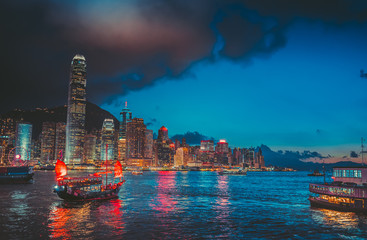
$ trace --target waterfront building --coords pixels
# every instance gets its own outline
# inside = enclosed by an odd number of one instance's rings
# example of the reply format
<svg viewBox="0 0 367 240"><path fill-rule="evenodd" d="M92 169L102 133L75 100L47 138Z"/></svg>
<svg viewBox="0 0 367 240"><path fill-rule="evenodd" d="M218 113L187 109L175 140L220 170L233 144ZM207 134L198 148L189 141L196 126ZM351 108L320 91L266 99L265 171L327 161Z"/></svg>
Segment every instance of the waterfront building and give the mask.
<svg viewBox="0 0 367 240"><path fill-rule="evenodd" d="M168 129L163 126L159 129L158 133L158 137L157 137L155 150L157 151L157 162L159 166L173 166L174 162L175 147L173 143L168 137Z"/></svg>
<svg viewBox="0 0 367 240"><path fill-rule="evenodd" d="M229 160L228 156L229 150L228 144L225 139L224 141L223 138L221 141L220 139L215 148L215 162L221 165L226 165L230 162L227 160Z"/></svg>
<svg viewBox="0 0 367 240"><path fill-rule="evenodd" d="M190 159L189 149L186 147L179 147L178 149L177 147L174 157L174 166L177 167L187 166L189 164L187 163L192 161L191 157Z"/></svg>
<svg viewBox="0 0 367 240"><path fill-rule="evenodd" d="M84 145L84 154L85 162L89 164L93 164L95 163L96 155L96 150L97 136L90 134L86 135L85 134Z"/></svg>
<svg viewBox="0 0 367 240"><path fill-rule="evenodd" d="M41 158L41 144L42 132L37 139L32 140L31 149L31 158L34 162L39 163Z"/></svg>
<svg viewBox="0 0 367 240"><path fill-rule="evenodd" d="M56 124L53 122L44 122L42 123L41 142L41 159L40 159L42 163L50 163L54 162L55 150Z"/></svg>
<svg viewBox="0 0 367 240"><path fill-rule="evenodd" d="M83 55L76 54L71 63L70 81L69 85L68 100L67 116L66 135L66 148L65 161L67 164L76 163L81 163L83 158L83 147L85 131L86 103L86 61Z"/></svg>
<svg viewBox="0 0 367 240"><path fill-rule="evenodd" d="M56 123L55 134L55 155L54 160L61 159L61 161L64 157L65 153L66 133L66 126L65 122L58 122Z"/></svg>
<svg viewBox="0 0 367 240"><path fill-rule="evenodd" d="M15 148L16 146L15 155L20 155L21 160L31 160L31 153L32 133L32 124L24 122L20 122L16 123Z"/></svg>
<svg viewBox="0 0 367 240"><path fill-rule="evenodd" d="M147 129L146 128L145 135L145 151L144 149L145 158L149 159L153 159L153 130Z"/></svg>
<svg viewBox="0 0 367 240"><path fill-rule="evenodd" d="M105 119L103 123L101 134L101 161L110 160L114 159L114 146L115 140L114 127L114 123L113 119ZM107 157L106 154L106 145L108 144L107 153Z"/></svg>

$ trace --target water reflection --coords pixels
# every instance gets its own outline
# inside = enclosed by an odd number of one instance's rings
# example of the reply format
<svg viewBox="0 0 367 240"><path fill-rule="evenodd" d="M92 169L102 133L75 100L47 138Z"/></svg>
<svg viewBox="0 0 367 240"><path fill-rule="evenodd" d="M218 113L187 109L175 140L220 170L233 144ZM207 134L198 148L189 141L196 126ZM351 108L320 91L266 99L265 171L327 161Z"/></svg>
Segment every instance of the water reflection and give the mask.
<svg viewBox="0 0 367 240"><path fill-rule="evenodd" d="M354 213L350 212L340 212L332 210L324 209L315 209L313 210L312 211L312 216L313 220L319 224L326 225L330 226L330 227L348 230L358 229L362 227L365 228L367 225L367 216L363 215L358 215Z"/></svg>
<svg viewBox="0 0 367 240"><path fill-rule="evenodd" d="M113 234L119 235L123 234L125 231L125 225L123 213L122 209L123 203L123 201L119 199L113 199L113 200L106 202L105 203L98 206L97 211L97 217L100 223L104 225L105 225L106 228L111 228L109 229L115 233Z"/></svg>
<svg viewBox="0 0 367 240"><path fill-rule="evenodd" d="M177 201L175 201L175 197L171 195L173 191L174 191L176 183L175 179L176 175L176 171L160 171L159 173L158 171L158 176L157 183L158 181L157 192L157 196L153 201L151 204L152 209L153 209L160 212L162 216L169 212L174 212L176 209Z"/></svg>
<svg viewBox="0 0 367 240"><path fill-rule="evenodd" d="M229 182L228 176L223 175L225 176L218 176L217 190L218 196L216 200L216 204L214 206L215 210L217 214L215 218L216 218L216 222L221 225L221 233L220 237L224 238L228 238L229 237L228 233L230 230L230 215L231 213L229 205L230 205L229 199L228 188L228 180Z"/></svg>
<svg viewBox="0 0 367 240"><path fill-rule="evenodd" d="M95 221L90 221L91 205L92 203L83 204L79 204L67 203L61 202L63 203L57 203L51 206L51 210L49 214L49 222L48 227L50 231L50 237L57 239L69 239L74 238L82 235L84 240L91 236L95 228Z"/></svg>

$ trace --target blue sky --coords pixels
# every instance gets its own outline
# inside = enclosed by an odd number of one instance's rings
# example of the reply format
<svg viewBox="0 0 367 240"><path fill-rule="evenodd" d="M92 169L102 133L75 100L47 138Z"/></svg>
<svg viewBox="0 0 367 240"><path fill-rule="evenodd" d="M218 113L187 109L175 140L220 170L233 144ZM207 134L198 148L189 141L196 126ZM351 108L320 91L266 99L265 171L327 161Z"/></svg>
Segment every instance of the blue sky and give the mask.
<svg viewBox="0 0 367 240"><path fill-rule="evenodd" d="M124 101L128 101L129 106L135 116L144 118L146 123L154 123L148 127L156 131L163 125L168 128L170 136L191 131L197 131L205 135L219 139L225 138L233 147L247 147L265 144L275 149L315 150L327 155L348 155L351 150L360 151L360 138L367 136L367 110L367 79L361 79L359 71L367 66L367 50L365 34L367 25L362 26L326 27L320 23L300 21L291 26L287 32L287 45L268 57L257 56L248 62L235 62L226 58L215 63L204 61L193 64L188 73L175 82L162 78L153 86L132 92L110 103L102 104L101 107L111 112L117 117Z"/></svg>

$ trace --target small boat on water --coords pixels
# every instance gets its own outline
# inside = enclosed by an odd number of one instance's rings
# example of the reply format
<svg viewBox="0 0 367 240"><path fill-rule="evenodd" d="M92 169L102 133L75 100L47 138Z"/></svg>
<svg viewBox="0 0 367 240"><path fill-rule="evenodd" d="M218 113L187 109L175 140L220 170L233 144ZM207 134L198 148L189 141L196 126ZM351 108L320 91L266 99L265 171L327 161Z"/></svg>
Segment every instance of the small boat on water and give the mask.
<svg viewBox="0 0 367 240"><path fill-rule="evenodd" d="M247 175L247 171L241 168L242 169L225 169L221 171L218 172L219 175Z"/></svg>
<svg viewBox="0 0 367 240"><path fill-rule="evenodd" d="M131 174L134 175L143 175L143 171L132 171Z"/></svg>
<svg viewBox="0 0 367 240"><path fill-rule="evenodd" d="M308 176L325 176L325 173L322 173L317 170L316 170L312 173L308 174Z"/></svg>
<svg viewBox="0 0 367 240"><path fill-rule="evenodd" d="M116 162L114 172L114 180L110 183L107 182L108 174L113 173L108 171L104 172L99 172L83 177L66 177L66 166L64 162L58 160L55 169L57 177L57 185L54 187L54 191L58 196L66 201L72 201L76 202L96 200L102 200L116 198L118 195L120 188L125 181L122 178L122 167L119 161ZM105 181L104 179L103 175L105 175Z"/></svg>
<svg viewBox="0 0 367 240"><path fill-rule="evenodd" d="M361 213L367 213L367 167L363 166L358 167L334 167L332 178L334 181L330 183L326 183L326 182L318 184L313 183L309 185L309 190L311 194L309 197L310 205L314 207L330 209L334 210Z"/></svg>
<svg viewBox="0 0 367 240"><path fill-rule="evenodd" d="M2 166L4 167L0 167L0 183L26 183L30 182L33 178L34 173L33 171L33 167L31 166Z"/></svg>
<svg viewBox="0 0 367 240"><path fill-rule="evenodd" d="M18 148L14 148L8 153L9 158L8 160L10 164L7 166L1 166L0 169L0 183L26 183L30 182L33 178L34 173L33 168L33 166L28 166L27 160L22 160L22 158L20 154L16 154L16 149Z"/></svg>
<svg viewBox="0 0 367 240"><path fill-rule="evenodd" d="M54 191L58 196L66 201L77 202L89 201L94 200L103 200L110 199L118 197L118 194L122 185L125 181L122 177L123 177L122 171L122 167L121 163L117 160L114 166L114 173L113 180L108 184L108 174L111 174L112 172L108 170L107 159L106 162L106 172L99 172L83 177L67 177L67 168L64 162L58 159L57 161L55 169L57 180L57 184L54 188ZM107 146L106 151L107 153Z"/></svg>

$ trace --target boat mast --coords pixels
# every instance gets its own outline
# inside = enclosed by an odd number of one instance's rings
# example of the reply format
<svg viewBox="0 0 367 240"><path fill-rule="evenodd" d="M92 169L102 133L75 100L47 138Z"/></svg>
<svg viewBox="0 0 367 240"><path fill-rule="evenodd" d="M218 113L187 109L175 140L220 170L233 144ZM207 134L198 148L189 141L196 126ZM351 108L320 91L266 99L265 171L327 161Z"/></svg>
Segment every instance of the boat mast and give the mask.
<svg viewBox="0 0 367 240"><path fill-rule="evenodd" d="M106 187L107 185L107 180L108 182L107 173L108 175L107 170L108 172L107 163L107 158L108 154L107 156L108 150L108 144L106 144Z"/></svg>

